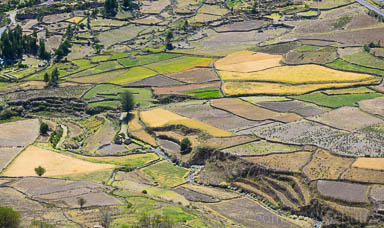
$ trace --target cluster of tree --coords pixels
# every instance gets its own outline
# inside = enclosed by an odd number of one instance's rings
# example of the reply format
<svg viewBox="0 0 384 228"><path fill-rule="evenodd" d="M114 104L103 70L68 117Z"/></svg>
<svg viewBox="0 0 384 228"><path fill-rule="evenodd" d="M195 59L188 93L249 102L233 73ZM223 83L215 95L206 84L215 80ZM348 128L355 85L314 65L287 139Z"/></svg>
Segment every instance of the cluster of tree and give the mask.
<svg viewBox="0 0 384 228"><path fill-rule="evenodd" d="M48 86L57 86L58 84L59 76L59 72L57 68L54 68L54 69L51 74L51 76L46 72L44 75L44 82L46 82Z"/></svg>
<svg viewBox="0 0 384 228"><path fill-rule="evenodd" d="M70 52L70 49L72 46L68 40L66 39L65 41L60 44L58 48L55 52L57 60L60 60Z"/></svg>
<svg viewBox="0 0 384 228"><path fill-rule="evenodd" d="M61 126L57 126L59 127L54 131L51 133L50 138L49 140L52 145L53 148L55 148L60 140L63 134L63 128Z"/></svg>
<svg viewBox="0 0 384 228"><path fill-rule="evenodd" d="M105 0L104 5L104 15L107 17L113 17L116 15L119 8L119 5L117 0ZM123 0L121 7L124 10L131 10L133 5L132 0Z"/></svg>
<svg viewBox="0 0 384 228"><path fill-rule="evenodd" d="M120 94L120 98L122 110L124 112L128 112L128 113L133 110L135 106L135 102L133 94L128 91L124 91L124 92Z"/></svg>
<svg viewBox="0 0 384 228"><path fill-rule="evenodd" d="M49 59L50 55L45 49L45 43L41 39L38 46L37 41L38 41L36 32L34 32L30 35L23 35L20 25L17 25L15 28L4 32L0 39L0 56L7 62L11 62L22 58L22 55L25 54L38 55L42 59Z"/></svg>
<svg viewBox="0 0 384 228"><path fill-rule="evenodd" d="M0 228L19 228L20 222L21 224L20 214L12 209L13 208L5 207L0 207Z"/></svg>
<svg viewBox="0 0 384 228"><path fill-rule="evenodd" d="M39 0L23 0L25 1L17 0L11 0L5 3L0 4L0 12L6 12L17 8L18 9L24 8L27 7L32 7L32 6L40 4L42 2Z"/></svg>
<svg viewBox="0 0 384 228"><path fill-rule="evenodd" d="M380 39L377 43L371 42L369 44L365 44L363 47L364 50L369 53L371 48L380 48L382 47Z"/></svg>
<svg viewBox="0 0 384 228"><path fill-rule="evenodd" d="M17 116L18 114L17 112L10 110L12 109L6 108L0 105L0 120L7 120L13 117L13 116Z"/></svg>

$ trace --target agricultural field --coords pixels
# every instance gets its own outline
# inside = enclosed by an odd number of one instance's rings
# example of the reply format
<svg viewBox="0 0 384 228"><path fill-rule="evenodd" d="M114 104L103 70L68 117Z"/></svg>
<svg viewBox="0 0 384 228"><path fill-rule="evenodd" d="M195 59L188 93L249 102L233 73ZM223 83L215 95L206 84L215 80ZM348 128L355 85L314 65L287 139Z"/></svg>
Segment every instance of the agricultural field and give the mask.
<svg viewBox="0 0 384 228"><path fill-rule="evenodd" d="M34 1L7 1L0 3L0 153L0 207L11 207L21 214L21 224L13 227L39 227L76 228L101 226L114 228L147 227L151 220L156 227L226 228L231 227L375 227L383 223L384 145L384 61L383 17L352 0L257 1L245 0L163 0L121 1L115 6L111 0L75 2L63 0L38 3ZM368 0L368 4L376 5L382 11L377 0Z"/></svg>

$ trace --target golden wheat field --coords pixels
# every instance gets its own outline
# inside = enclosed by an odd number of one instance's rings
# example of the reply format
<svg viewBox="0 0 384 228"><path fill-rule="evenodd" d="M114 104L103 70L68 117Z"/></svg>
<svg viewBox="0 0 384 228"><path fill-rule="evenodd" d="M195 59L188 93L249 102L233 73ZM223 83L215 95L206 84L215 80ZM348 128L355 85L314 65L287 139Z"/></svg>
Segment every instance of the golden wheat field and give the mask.
<svg viewBox="0 0 384 228"><path fill-rule="evenodd" d="M276 83L260 82L238 81L229 81L224 83L222 88L225 95L246 95L250 94L277 95L298 95L322 89L340 88L344 88L353 86L368 85L373 84L379 82L375 79L371 80L363 81L351 83L335 83L313 84L307 84L293 85Z"/></svg>
<svg viewBox="0 0 384 228"><path fill-rule="evenodd" d="M167 125L183 125L189 128L199 129L206 132L211 135L217 137L230 136L233 134L226 131L212 126L195 119L190 119L176 114L167 110L161 108L157 108L152 110L146 111L140 113L141 120L150 127L161 127Z"/></svg>
<svg viewBox="0 0 384 228"><path fill-rule="evenodd" d="M116 167L115 165L107 164L101 164L84 161L76 158L51 151L34 146L30 146L24 150L8 167L3 174L5 176L36 176L34 169L39 166L41 166L47 170L44 176L53 176L66 175L98 171L103 170L112 169Z"/></svg>
<svg viewBox="0 0 384 228"><path fill-rule="evenodd" d="M378 170L384 170L384 158L371 158L359 157L361 158L357 158L357 159L352 165L353 168L369 169Z"/></svg>
<svg viewBox="0 0 384 228"><path fill-rule="evenodd" d="M341 82L345 83L363 81L376 79L380 82L380 78L366 74L339 71L327 68L322 66L316 65L312 65L291 66L287 66L277 67L258 72L248 73L237 72L221 71L219 73L220 76L224 81L229 80L246 80L253 81L274 82L295 84L306 83L322 83Z"/></svg>
<svg viewBox="0 0 384 228"><path fill-rule="evenodd" d="M76 23L76 24L82 21L83 19L83 17L75 17L71 18L65 21L69 22Z"/></svg>
<svg viewBox="0 0 384 228"><path fill-rule="evenodd" d="M229 55L222 59L218 60L215 64L216 69L224 71L245 72L249 72L258 71L273 67L280 66L280 62L283 56L279 55L272 55L263 53L259 53L250 51L241 51Z"/></svg>

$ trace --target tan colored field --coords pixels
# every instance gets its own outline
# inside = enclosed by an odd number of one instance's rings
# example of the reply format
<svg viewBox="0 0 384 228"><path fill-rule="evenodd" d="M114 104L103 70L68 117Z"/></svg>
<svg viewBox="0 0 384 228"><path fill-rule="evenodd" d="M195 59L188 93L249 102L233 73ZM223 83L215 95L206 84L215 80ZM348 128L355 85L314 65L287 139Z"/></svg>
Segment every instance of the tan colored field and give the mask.
<svg viewBox="0 0 384 228"><path fill-rule="evenodd" d="M216 99L211 101L211 105L214 107L225 110L239 116L243 117L247 119L259 121L261 120L272 119L284 122L293 122L302 118L296 114L290 113L280 113L269 110L249 103L237 98L224 98L222 99Z"/></svg>
<svg viewBox="0 0 384 228"><path fill-rule="evenodd" d="M129 130L133 131L137 131L142 129L143 127L140 123L139 116L137 111L135 111L129 114L132 115L132 119L128 122L128 126Z"/></svg>
<svg viewBox="0 0 384 228"><path fill-rule="evenodd" d="M333 83L309 84L291 85L276 83L260 82L238 81L231 81L225 82L222 88L226 95L247 95L252 94L275 95L298 95L322 89L339 88L349 87L353 86L362 85L368 85L377 83L379 79L373 79L371 80L358 82L348 83Z"/></svg>
<svg viewBox="0 0 384 228"><path fill-rule="evenodd" d="M194 119L190 119L176 114L172 112L165 110L161 108L157 108L152 110L148 111L141 112L140 115L143 122L150 127L161 127L167 125L183 125L189 128L199 129L205 131L209 134L213 136L219 137L230 136L233 134L232 133L219 129Z"/></svg>
<svg viewBox="0 0 384 228"><path fill-rule="evenodd" d="M229 55L222 59L218 60L215 64L216 69L223 71L242 72L251 72L258 71L266 69L273 67L280 66L280 62L283 56L277 55L273 55L261 53L258 53L250 51L241 51Z"/></svg>
<svg viewBox="0 0 384 228"><path fill-rule="evenodd" d="M292 152L294 153L280 154L274 154L265 156L255 157L250 157L244 158L245 160L258 164L260 164L266 167L274 170L294 172L300 172L304 165L310 161L312 153L308 152Z"/></svg>
<svg viewBox="0 0 384 228"><path fill-rule="evenodd" d="M3 176L36 176L34 169L39 166L41 166L47 170L44 176L51 176L68 175L72 174L92 172L102 170L111 169L116 167L115 165L105 164L101 164L93 163L81 160L75 158L51 151L47 150L34 146L30 146L17 157L4 172Z"/></svg>
<svg viewBox="0 0 384 228"><path fill-rule="evenodd" d="M355 181L373 183L377 183L384 184L384 171L378 170L368 169L356 168L352 167L346 171L340 179L352 180Z"/></svg>
<svg viewBox="0 0 384 228"><path fill-rule="evenodd" d="M157 144L156 139L149 134L144 130L141 130L137 131L131 132L132 135L151 145L156 146Z"/></svg>
<svg viewBox="0 0 384 228"><path fill-rule="evenodd" d="M285 66L273 68L258 72L248 73L235 72L223 71L219 71L220 77L224 80L245 80L269 82L276 82L296 84L303 83L317 83L346 82L353 82L360 81L371 80L376 78L379 82L379 78L367 74L363 74L348 72L339 71L328 68L322 66L310 64L311 65L289 66Z"/></svg>
<svg viewBox="0 0 384 228"><path fill-rule="evenodd" d="M0 124L0 146L6 147L15 146L25 146L31 144L36 139L39 134L39 119L29 119L27 120L23 120L19 121Z"/></svg>
<svg viewBox="0 0 384 228"><path fill-rule="evenodd" d="M348 158L336 156L325 150L318 150L314 155L311 162L303 169L304 173L310 180L321 179L338 179L341 174L354 162L354 158Z"/></svg>
<svg viewBox="0 0 384 228"><path fill-rule="evenodd" d="M370 169L375 170L379 170L384 171L384 158L371 158L359 157L361 158L357 158L357 159L352 165L353 168Z"/></svg>
<svg viewBox="0 0 384 228"><path fill-rule="evenodd" d="M83 19L83 17L72 17L74 18L69 18L71 19L66 20L67 22L76 23L76 24L82 21Z"/></svg>

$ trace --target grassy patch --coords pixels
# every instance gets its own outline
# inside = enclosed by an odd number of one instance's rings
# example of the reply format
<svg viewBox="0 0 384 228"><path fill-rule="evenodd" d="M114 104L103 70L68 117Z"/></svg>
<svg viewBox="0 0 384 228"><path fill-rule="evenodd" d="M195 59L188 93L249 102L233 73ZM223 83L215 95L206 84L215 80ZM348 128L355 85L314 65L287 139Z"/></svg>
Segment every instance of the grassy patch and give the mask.
<svg viewBox="0 0 384 228"><path fill-rule="evenodd" d="M158 62L160 63L149 65L148 67L162 74L165 74L174 73L190 69L196 66L205 66L209 64L213 59L211 58L206 58L191 56L184 56L179 58L168 61Z"/></svg>
<svg viewBox="0 0 384 228"><path fill-rule="evenodd" d="M87 173L70 175L62 176L58 176L58 178L66 178L71 180L80 181L90 181L100 183L107 182L112 173L112 170L102 170L104 171L99 171Z"/></svg>
<svg viewBox="0 0 384 228"><path fill-rule="evenodd" d="M158 54L153 54L138 56L137 55L135 59L128 58L122 59L119 60L121 64L122 64L127 67L131 67L136 66L149 64L157 62L162 61L169 59L178 57L181 55L177 54L165 53L160 53Z"/></svg>
<svg viewBox="0 0 384 228"><path fill-rule="evenodd" d="M77 158L88 161L96 163L102 163L118 165L127 167L128 168L135 168L140 167L147 163L152 161L158 159L157 155L153 153L149 153L145 154L137 154L118 157L117 156L109 157L90 157L78 155L75 155Z"/></svg>
<svg viewBox="0 0 384 228"><path fill-rule="evenodd" d="M94 56L90 57L91 62L97 62L109 60L111 56L107 55L97 55L99 56Z"/></svg>
<svg viewBox="0 0 384 228"><path fill-rule="evenodd" d="M352 64L345 61L341 59L337 59L337 60L331 63L327 64L327 66L331 68L349 71L353 71L358 72L375 74L380 75L384 75L384 71L376 69L373 69L365 67Z"/></svg>
<svg viewBox="0 0 384 228"><path fill-rule="evenodd" d="M152 96L151 90L146 88L124 88L116 85L106 84L101 84L96 86L90 90L84 95L83 99L90 99L94 97L99 97L113 99L115 100L103 101L93 103L89 103L90 107L102 106L111 107L117 107L120 103L119 98L120 100L119 94L125 91L131 92L135 97L135 102L140 104L142 108L151 105L154 100L151 96Z"/></svg>
<svg viewBox="0 0 384 228"><path fill-rule="evenodd" d="M152 178L159 183L160 186L165 187L174 187L181 184L185 182L185 176L188 174L189 170L184 168L177 167L170 163L165 161L163 161L145 168L143 170L144 173Z"/></svg>
<svg viewBox="0 0 384 228"><path fill-rule="evenodd" d="M345 106L357 106L356 102L367 99L370 99L384 96L383 94L377 93L355 94L332 95L327 95L323 93L317 92L314 93L313 93L297 96L291 97L300 100L312 102L322 106L332 107L335 108Z"/></svg>

